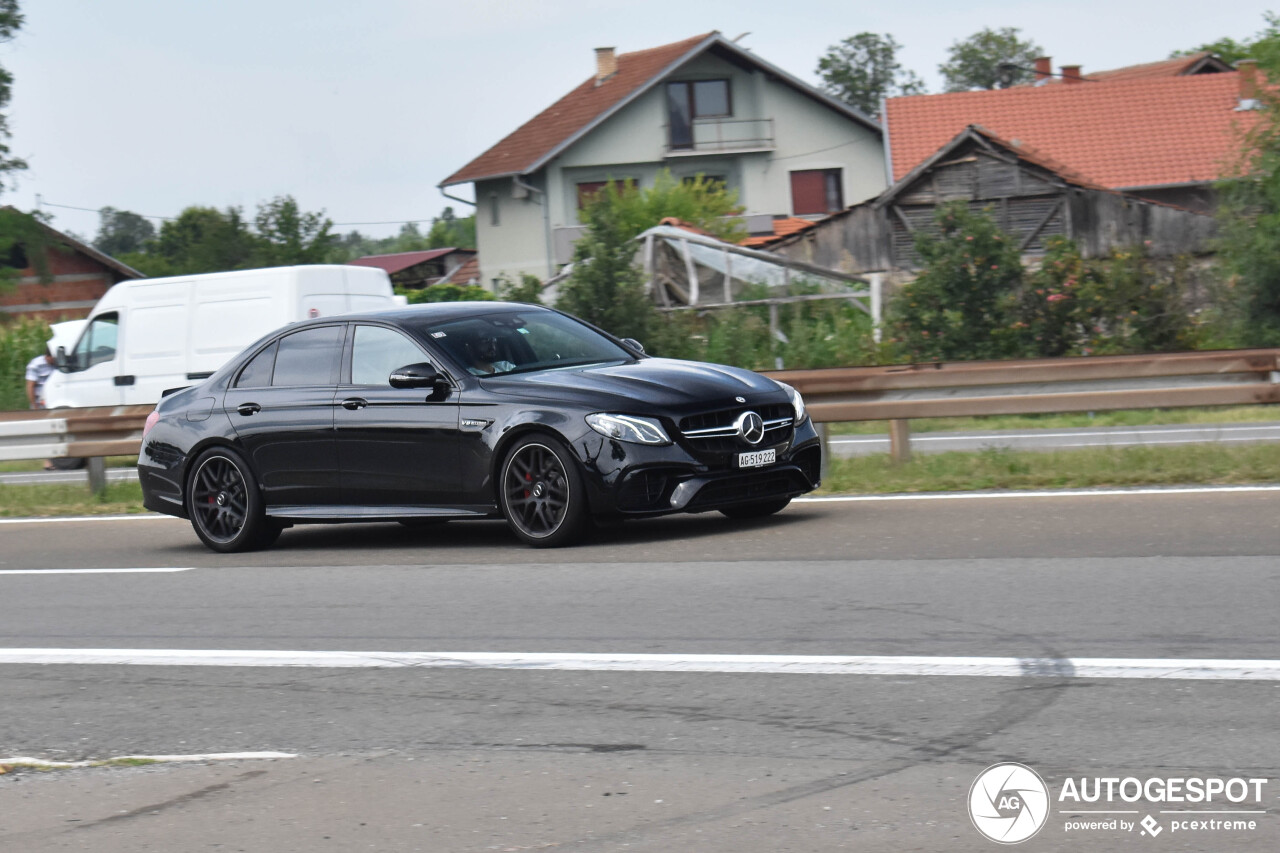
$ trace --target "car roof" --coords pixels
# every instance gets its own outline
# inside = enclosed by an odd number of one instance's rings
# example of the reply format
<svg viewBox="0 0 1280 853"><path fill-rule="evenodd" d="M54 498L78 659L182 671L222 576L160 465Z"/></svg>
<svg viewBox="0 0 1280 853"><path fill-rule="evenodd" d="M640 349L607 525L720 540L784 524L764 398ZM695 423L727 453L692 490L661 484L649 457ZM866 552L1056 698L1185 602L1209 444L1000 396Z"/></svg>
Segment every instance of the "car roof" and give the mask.
<svg viewBox="0 0 1280 853"><path fill-rule="evenodd" d="M513 311L550 311L543 306L521 303L493 301L464 301L428 303L340 315L319 319L313 322L328 320L373 320L398 322L423 321L444 322L471 317Z"/></svg>

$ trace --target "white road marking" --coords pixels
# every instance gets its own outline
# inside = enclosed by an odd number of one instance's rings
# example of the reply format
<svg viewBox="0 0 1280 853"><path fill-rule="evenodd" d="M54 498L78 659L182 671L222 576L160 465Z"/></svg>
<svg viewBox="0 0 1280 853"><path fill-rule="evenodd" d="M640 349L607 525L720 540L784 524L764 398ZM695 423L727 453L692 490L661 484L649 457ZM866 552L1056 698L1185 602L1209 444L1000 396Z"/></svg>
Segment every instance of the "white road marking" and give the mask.
<svg viewBox="0 0 1280 853"><path fill-rule="evenodd" d="M133 761L151 761L162 763L244 760L279 759L297 758L298 754L278 752L242 752L238 753L218 753L183 755L128 755L96 760L74 761L67 762L46 760L30 757L20 757L0 758L0 764L56 768L73 768L97 766L112 762Z"/></svg>
<svg viewBox="0 0 1280 853"><path fill-rule="evenodd" d="M192 571L196 567L186 567L178 568L167 567L163 568L108 568L54 569L0 570L0 575L40 575L63 574L116 574L139 573L172 573Z"/></svg>
<svg viewBox="0 0 1280 853"><path fill-rule="evenodd" d="M0 519L0 525L11 524L33 524L71 522L131 521L153 521L157 520L174 521L184 521L176 517L155 513L148 513L144 514L118 515L22 518L6 518Z"/></svg>
<svg viewBox="0 0 1280 853"><path fill-rule="evenodd" d="M1255 432L1280 432L1280 427L1268 425L1262 426L1189 427L1172 429L1128 430L1108 430L1104 428L1095 428L1089 431L1057 432L1044 431L1021 433L974 434L964 433L949 433L941 435L931 435L927 433L916 433L911 436L911 442L966 440L985 440L1088 437L1105 438L1120 436L1157 436L1181 433L1194 433L1210 436L1219 433L1244 431ZM885 434L858 438L834 438L828 443L835 444L882 443L890 441ZM1063 445L1068 446L1093 446L1089 445ZM1246 439L1229 439L1234 440L1250 440Z"/></svg>
<svg viewBox="0 0 1280 853"><path fill-rule="evenodd" d="M0 650L0 664L37 664L327 668L511 669L516 670L733 673L746 674L799 674L1160 679L1280 681L1280 660L1039 658L914 656L839 656L571 653L314 651L10 648Z"/></svg>
<svg viewBox="0 0 1280 853"><path fill-rule="evenodd" d="M1026 491L940 492L874 495L845 495L796 498L795 503L821 503L932 500L962 500L1028 498L1088 497L1113 496L1207 494L1218 493L1255 493L1280 491L1280 485L1255 485L1247 486L1166 487L1123 489L1094 489Z"/></svg>

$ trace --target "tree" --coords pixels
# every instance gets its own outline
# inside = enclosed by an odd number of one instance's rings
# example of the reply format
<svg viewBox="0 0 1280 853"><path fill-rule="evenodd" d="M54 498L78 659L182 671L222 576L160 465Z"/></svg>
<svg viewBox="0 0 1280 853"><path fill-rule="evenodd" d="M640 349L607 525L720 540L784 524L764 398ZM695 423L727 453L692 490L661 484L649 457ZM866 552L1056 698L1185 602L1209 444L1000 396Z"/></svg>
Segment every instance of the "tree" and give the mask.
<svg viewBox="0 0 1280 853"><path fill-rule="evenodd" d="M191 274L249 268L258 243L257 239L251 232L239 208L229 206L224 212L212 207L191 206L183 210L176 219L164 222L157 238L143 255L129 255L127 260L120 258L149 276Z"/></svg>
<svg viewBox="0 0 1280 853"><path fill-rule="evenodd" d="M11 135L6 114L0 112L0 191L3 190L10 174L27 168L26 162L21 159L12 157L8 143ZM0 43L6 43L13 40L24 21L19 8L19 0L0 0ZM0 111L5 109L9 106L12 93L13 75L6 69L0 66Z"/></svg>
<svg viewBox="0 0 1280 853"><path fill-rule="evenodd" d="M889 96L919 94L925 91L924 83L914 72L903 69L896 59L896 53L901 47L891 35L862 32L831 46L819 60L816 71L823 83L823 89L828 93L858 108L869 115L879 114L881 100Z"/></svg>
<svg viewBox="0 0 1280 853"><path fill-rule="evenodd" d="M588 202L583 212L586 220L586 231L575 247L573 272L561 287L557 307L581 318L617 336L644 339L653 323L655 310L644 290L644 284L634 263L636 244L632 241L638 232L626 216L630 206L623 204L627 196L634 196L638 192L611 182Z"/></svg>
<svg viewBox="0 0 1280 853"><path fill-rule="evenodd" d="M475 221L474 214L458 219L452 207L446 206L440 216L433 219L431 227L426 236L428 248L476 248Z"/></svg>
<svg viewBox="0 0 1280 853"><path fill-rule="evenodd" d="M1245 135L1233 176L1219 183L1220 258L1229 277L1228 286L1234 293L1231 301L1237 308L1234 324L1244 345L1280 346L1280 99L1272 86L1260 86L1257 95L1264 103L1252 129ZM1250 44L1250 51L1271 82L1280 81L1280 19L1268 14L1269 28Z"/></svg>
<svg viewBox="0 0 1280 853"><path fill-rule="evenodd" d="M337 237L331 233L332 223L323 213L303 213L292 196L285 195L277 197L259 206L255 219L258 246L253 258L253 265L259 267L323 263Z"/></svg>
<svg viewBox="0 0 1280 853"><path fill-rule="evenodd" d="M948 92L966 91L972 89L997 89L1034 81L1034 61L1044 50L1033 42L1018 39L1018 28L1002 28L998 30L984 29L962 41L954 42L948 52L948 61L938 66Z"/></svg>
<svg viewBox="0 0 1280 853"><path fill-rule="evenodd" d="M145 251L147 244L156 237L156 229L148 219L138 214L109 207L104 207L99 210L100 224L99 231L93 242L94 247L107 255L116 256L128 253L136 253Z"/></svg>
<svg viewBox="0 0 1280 853"><path fill-rule="evenodd" d="M587 230L575 246L574 271L561 286L557 306L616 335L643 339L656 324L656 311L644 289L644 284L634 262L637 249L634 238L666 217L675 217L726 240L737 241L746 236L736 191L726 189L722 183L699 176L679 182L666 170L660 172L651 188L640 189L630 182L622 184L611 181L588 201L582 213Z"/></svg>
<svg viewBox="0 0 1280 853"><path fill-rule="evenodd" d="M1230 37L1223 37L1187 50L1174 50L1169 57L1174 58L1204 52L1208 52L1233 65L1244 59L1261 59L1269 52L1274 53L1280 44L1280 17L1274 13L1268 12L1263 15L1266 25L1263 30L1253 36L1242 41L1238 41Z"/></svg>
<svg viewBox="0 0 1280 853"><path fill-rule="evenodd" d="M1002 358L1018 354L1020 333L1015 327L1018 315L1018 299L1023 283L1023 271L1017 246L1003 234L988 214L971 212L963 201L940 205L934 217L939 236L922 231L917 234L915 247L925 263L920 276L902 287L889 306L889 322L894 341L911 361L937 361Z"/></svg>

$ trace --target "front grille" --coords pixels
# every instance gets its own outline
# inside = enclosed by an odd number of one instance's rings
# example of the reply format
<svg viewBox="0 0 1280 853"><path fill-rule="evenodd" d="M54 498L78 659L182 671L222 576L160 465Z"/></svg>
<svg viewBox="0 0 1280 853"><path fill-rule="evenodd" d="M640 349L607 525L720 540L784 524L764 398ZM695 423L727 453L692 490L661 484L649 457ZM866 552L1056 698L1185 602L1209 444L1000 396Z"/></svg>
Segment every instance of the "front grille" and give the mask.
<svg viewBox="0 0 1280 853"><path fill-rule="evenodd" d="M786 469L720 478L704 485L687 505L686 510L714 509L735 504L792 496L809 490L810 486L802 481L799 471Z"/></svg>
<svg viewBox="0 0 1280 853"><path fill-rule="evenodd" d="M627 476L619 488L617 501L619 509L626 511L637 511L666 508L671 493L680 477L687 476L687 471L661 468L651 468L634 472Z"/></svg>
<svg viewBox="0 0 1280 853"><path fill-rule="evenodd" d="M792 438L794 413L792 405L783 403L752 407L745 406L686 417L679 423L679 430L689 448L699 455L714 454L728 454L750 449L759 449L788 444ZM735 425L739 417L746 411L756 411L765 422L765 431L763 439L755 445L751 445L741 438Z"/></svg>

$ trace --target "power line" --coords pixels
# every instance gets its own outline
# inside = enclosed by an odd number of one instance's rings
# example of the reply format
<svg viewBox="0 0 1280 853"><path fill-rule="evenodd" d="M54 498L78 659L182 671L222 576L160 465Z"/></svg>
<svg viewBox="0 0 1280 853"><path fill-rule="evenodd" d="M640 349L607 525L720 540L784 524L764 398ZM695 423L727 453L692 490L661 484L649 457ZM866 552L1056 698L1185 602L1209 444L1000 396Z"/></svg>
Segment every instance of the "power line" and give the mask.
<svg viewBox="0 0 1280 853"><path fill-rule="evenodd" d="M388 221L350 222L332 223L332 227L387 225L413 224L433 222L440 217L428 217L413 219L400 219ZM90 208L53 203L41 199L37 206L43 206L95 213L101 213L101 208ZM177 221L176 217L141 214L130 210L116 209L118 213L130 213L143 218L164 221Z"/></svg>

